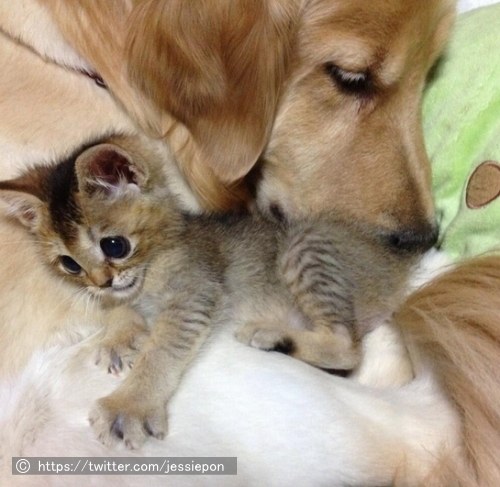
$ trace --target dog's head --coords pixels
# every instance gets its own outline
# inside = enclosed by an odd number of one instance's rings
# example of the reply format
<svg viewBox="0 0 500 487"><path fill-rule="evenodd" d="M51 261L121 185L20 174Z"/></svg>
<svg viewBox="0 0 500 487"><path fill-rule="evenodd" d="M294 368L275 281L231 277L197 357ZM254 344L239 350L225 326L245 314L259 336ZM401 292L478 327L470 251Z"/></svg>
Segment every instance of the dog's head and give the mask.
<svg viewBox="0 0 500 487"><path fill-rule="evenodd" d="M181 160L195 189L220 180L222 184L210 195L225 194L222 190L244 177L258 162L259 170L256 186L257 203L264 211L288 218L330 209L340 214L378 227L392 245L404 248L427 248L436 238L430 185L430 170L423 143L420 119L420 99L426 76L442 49L453 17L453 6L451 0L237 0L206 0L199 2L166 0L162 2L141 2L132 14L128 45L129 74L132 81L165 113L172 114L188 132L192 147L188 159ZM176 133L169 120L170 135Z"/></svg>
<svg viewBox="0 0 500 487"><path fill-rule="evenodd" d="M312 0L304 11L288 84L282 98L270 141L264 155L257 191L258 204L264 210L288 217L331 208L340 214L376 225L393 246L406 248L430 246L436 238L433 204L430 187L430 167L423 142L420 115L421 94L427 74L442 50L453 16L453 10L449 2L413 0L334 1Z"/></svg>

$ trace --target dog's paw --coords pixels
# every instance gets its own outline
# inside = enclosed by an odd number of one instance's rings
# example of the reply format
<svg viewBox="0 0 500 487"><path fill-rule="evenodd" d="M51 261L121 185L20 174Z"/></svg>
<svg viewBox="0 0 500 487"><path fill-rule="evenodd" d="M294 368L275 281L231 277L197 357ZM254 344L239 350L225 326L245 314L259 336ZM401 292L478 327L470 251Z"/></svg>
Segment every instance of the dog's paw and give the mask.
<svg viewBox="0 0 500 487"><path fill-rule="evenodd" d="M111 394L98 400L89 415L89 421L100 442L109 447L119 441L123 441L127 448L133 450L139 449L148 437L152 437L163 440L167 433L167 419L166 410L163 405L155 406L148 404L146 398L137 401L115 394Z"/></svg>
<svg viewBox="0 0 500 487"><path fill-rule="evenodd" d="M255 323L248 323L237 330L235 334L236 339L242 343L261 350L268 351L275 351L286 354L291 354L294 347L293 340L287 335L286 330L271 328L267 328Z"/></svg>
<svg viewBox="0 0 500 487"><path fill-rule="evenodd" d="M130 323L117 330L107 333L101 342L97 351L95 360L95 364L102 367L112 374L117 375L132 368L136 358L149 336L149 330L140 324Z"/></svg>

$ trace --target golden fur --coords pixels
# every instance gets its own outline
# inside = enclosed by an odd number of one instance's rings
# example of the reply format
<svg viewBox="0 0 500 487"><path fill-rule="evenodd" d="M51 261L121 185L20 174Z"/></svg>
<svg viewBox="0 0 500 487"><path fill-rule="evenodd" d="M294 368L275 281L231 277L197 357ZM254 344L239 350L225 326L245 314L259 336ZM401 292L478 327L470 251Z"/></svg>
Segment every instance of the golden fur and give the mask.
<svg viewBox="0 0 500 487"><path fill-rule="evenodd" d="M429 183L429 167L424 149L420 125L420 96L427 72L443 48L453 16L453 1L319 0L204 0L196 3L179 0L145 1L77 2L39 0L50 10L69 43L101 74L114 94L141 125L157 136L166 137L185 176L205 206L212 209L227 208L248 197L246 186L240 183L262 154L257 195L259 205L266 211L272 208L293 217L328 208L373 224L388 232L408 231L432 239L433 208ZM368 74L373 89L365 97L348 93L325 70L332 63L348 76ZM113 24L113 35L109 35L109 24Z"/></svg>
<svg viewBox="0 0 500 487"><path fill-rule="evenodd" d="M470 486L493 487L498 485L500 477L500 380L498 371L500 367L500 327L499 320L500 298L500 255L489 255L480 257L466 262L435 280L418 292L412 295L395 319L405 333L408 341L416 350L418 358L417 362L430 363L441 385L460 413L463 431L464 454L457 463L446 458L426 485L447 486Z"/></svg>

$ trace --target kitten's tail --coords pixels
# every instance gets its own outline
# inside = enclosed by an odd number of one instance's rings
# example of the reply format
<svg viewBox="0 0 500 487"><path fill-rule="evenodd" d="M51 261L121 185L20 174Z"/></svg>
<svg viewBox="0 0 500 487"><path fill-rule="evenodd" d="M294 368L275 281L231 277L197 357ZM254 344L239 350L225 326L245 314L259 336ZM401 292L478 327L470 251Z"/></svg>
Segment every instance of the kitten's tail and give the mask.
<svg viewBox="0 0 500 487"><path fill-rule="evenodd" d="M411 345L426 363L430 364L443 389L459 412L462 422L463 456L459 462L445 457L438 466L425 486L465 486L498 487L500 483L500 255L488 255L468 261L432 281L410 297L396 317Z"/></svg>

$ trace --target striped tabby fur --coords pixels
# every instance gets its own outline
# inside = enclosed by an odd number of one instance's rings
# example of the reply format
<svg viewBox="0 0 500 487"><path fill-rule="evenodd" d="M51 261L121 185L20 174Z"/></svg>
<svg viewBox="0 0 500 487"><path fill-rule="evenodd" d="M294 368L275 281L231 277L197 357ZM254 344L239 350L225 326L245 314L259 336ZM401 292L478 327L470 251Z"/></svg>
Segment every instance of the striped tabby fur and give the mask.
<svg viewBox="0 0 500 487"><path fill-rule="evenodd" d="M217 323L230 319L241 325L235 334L239 340L257 348L282 351L318 367L333 369L353 369L360 361L360 338L371 328L371 323L391 313L403 293L406 277L413 260L411 253L397 255L385 249L378 237L368 230L327 215L289 225L274 223L255 215L221 218L183 215L169 191L166 177L154 151L136 138L117 137L85 148L56 165L33 168L16 179L0 183L0 197L7 203L11 213L30 229L39 242L42 259L60 275L90 295L106 309L108 332L98 354L98 361L112 372L120 372L133 364L133 368L114 392L98 401L89 418L100 440L107 445L121 438L129 448L138 448L148 435L162 439L167 430L166 404L177 388L182 376Z"/></svg>

